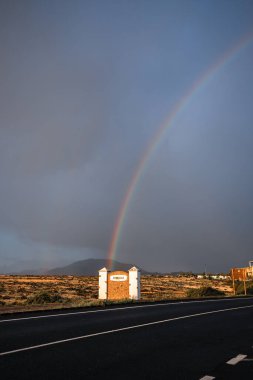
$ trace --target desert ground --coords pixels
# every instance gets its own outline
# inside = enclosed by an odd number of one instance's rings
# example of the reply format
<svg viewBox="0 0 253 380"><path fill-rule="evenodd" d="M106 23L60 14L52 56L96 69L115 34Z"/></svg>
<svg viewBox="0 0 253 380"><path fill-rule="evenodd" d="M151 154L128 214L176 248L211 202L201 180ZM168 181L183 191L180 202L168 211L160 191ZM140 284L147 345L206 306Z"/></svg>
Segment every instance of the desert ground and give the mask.
<svg viewBox="0 0 253 380"><path fill-rule="evenodd" d="M83 277L71 276L62 276L0 275L0 313L39 309L43 309L97 305L102 301L98 301L98 276L87 276ZM227 280L199 279L194 276L149 275L141 277L141 299L144 301L150 301L181 298L186 298L189 289L209 286L222 291L227 295L232 295L232 290L231 281Z"/></svg>

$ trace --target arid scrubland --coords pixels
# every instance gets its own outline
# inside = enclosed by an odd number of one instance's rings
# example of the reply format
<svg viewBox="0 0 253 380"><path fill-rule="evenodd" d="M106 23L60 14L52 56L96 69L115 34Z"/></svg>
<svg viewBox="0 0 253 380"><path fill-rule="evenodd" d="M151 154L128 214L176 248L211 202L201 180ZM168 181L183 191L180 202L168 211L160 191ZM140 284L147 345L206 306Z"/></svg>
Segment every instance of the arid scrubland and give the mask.
<svg viewBox="0 0 253 380"><path fill-rule="evenodd" d="M101 304L102 302L98 300L98 276L87 276L83 277L71 276L52 276L0 275L0 313L25 310L44 309L67 307L71 307ZM227 280L220 280L198 279L194 276L149 275L151 276L141 276L141 298L143 301L147 300L160 300L187 297L187 292L191 289L203 287L212 287L223 292L227 295L232 295L232 290L231 281Z"/></svg>

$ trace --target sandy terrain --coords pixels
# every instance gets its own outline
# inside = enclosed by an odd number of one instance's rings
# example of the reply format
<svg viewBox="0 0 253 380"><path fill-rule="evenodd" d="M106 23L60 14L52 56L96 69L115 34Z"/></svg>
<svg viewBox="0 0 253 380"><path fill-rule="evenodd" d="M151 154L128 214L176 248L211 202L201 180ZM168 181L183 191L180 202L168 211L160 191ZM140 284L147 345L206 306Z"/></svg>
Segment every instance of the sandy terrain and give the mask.
<svg viewBox="0 0 253 380"><path fill-rule="evenodd" d="M11 311L32 310L42 308L82 306L97 303L98 287L98 276L86 277L64 276L22 276L0 275L0 313ZM223 291L228 295L232 295L232 289L230 280L218 280L198 279L193 276L187 276L154 275L152 276L142 276L141 281L141 298L144 300L156 300L176 298L183 298L187 296L187 291L191 288L197 288L203 286L210 286ZM58 294L61 302L57 302L40 306L32 302L32 298L37 294L43 292L50 294Z"/></svg>

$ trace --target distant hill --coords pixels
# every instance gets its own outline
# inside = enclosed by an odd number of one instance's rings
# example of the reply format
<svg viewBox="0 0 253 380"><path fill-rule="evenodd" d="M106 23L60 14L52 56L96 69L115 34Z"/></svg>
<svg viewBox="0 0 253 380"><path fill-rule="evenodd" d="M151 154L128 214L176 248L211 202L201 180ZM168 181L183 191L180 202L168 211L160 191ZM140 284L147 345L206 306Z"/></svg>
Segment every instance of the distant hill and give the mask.
<svg viewBox="0 0 253 380"><path fill-rule="evenodd" d="M30 269L24 270L17 272L12 272L8 274L19 275L43 275L50 269L46 268L48 269L42 268L38 268L36 269Z"/></svg>
<svg viewBox="0 0 253 380"><path fill-rule="evenodd" d="M66 266L62 267L54 268L50 270L45 273L47 275L65 275L86 276L91 276L98 275L98 271L104 267L107 267L107 259L87 259L85 260L78 261ZM122 263L114 260L112 262L112 270L120 270L127 271L135 265L133 264ZM149 273L140 268L143 275Z"/></svg>

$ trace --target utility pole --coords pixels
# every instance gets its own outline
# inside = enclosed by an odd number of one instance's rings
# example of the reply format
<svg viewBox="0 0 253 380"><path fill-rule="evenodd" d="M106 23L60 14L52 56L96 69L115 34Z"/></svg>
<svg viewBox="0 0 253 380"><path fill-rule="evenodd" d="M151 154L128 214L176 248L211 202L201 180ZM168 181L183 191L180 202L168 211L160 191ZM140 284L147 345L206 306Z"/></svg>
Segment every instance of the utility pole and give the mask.
<svg viewBox="0 0 253 380"><path fill-rule="evenodd" d="M247 295L246 284L246 270L245 268L243 272L243 276L244 290L244 294Z"/></svg>
<svg viewBox="0 0 253 380"><path fill-rule="evenodd" d="M235 285L234 274L234 270L232 267L231 271L232 279L233 286L234 296L236 294L235 289Z"/></svg>

